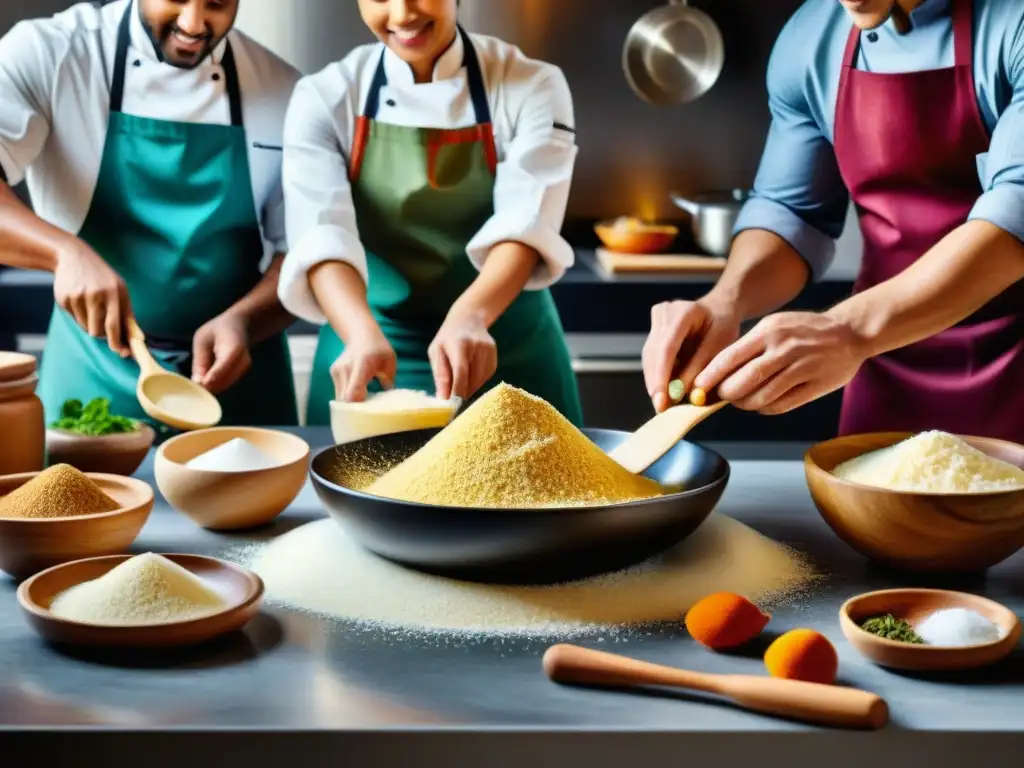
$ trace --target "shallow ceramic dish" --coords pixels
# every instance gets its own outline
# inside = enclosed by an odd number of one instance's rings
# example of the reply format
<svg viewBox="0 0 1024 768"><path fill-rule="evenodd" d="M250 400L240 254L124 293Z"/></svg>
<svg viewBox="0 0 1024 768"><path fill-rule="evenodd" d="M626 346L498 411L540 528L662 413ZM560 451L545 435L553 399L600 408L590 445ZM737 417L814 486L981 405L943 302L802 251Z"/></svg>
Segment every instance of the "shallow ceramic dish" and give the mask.
<svg viewBox="0 0 1024 768"><path fill-rule="evenodd" d="M155 456L154 471L158 488L170 505L202 527L213 530L234 530L254 527L267 523L288 507L301 491L306 481L310 448L304 440L292 434L271 429L240 427L220 427L181 434L161 445ZM191 468L185 465L192 459L234 438L242 438L280 461L279 465L266 469L243 471L221 471Z"/></svg>
<svg viewBox="0 0 1024 768"><path fill-rule="evenodd" d="M602 506L525 509L481 509L427 505L384 498L354 490L411 455L441 430L433 429L387 435L324 449L312 459L310 473L314 487L329 514L367 550L419 570L475 581L511 583L547 583L581 578L627 566L671 547L694 532L714 509L729 480L729 463L719 454L693 443L681 441L643 474L668 487L686 486L684 490L641 501ZM585 428L582 432L606 453L628 438L630 433Z"/></svg>
<svg viewBox="0 0 1024 768"><path fill-rule="evenodd" d="M671 225L655 225L640 223L630 226L616 226L616 221L604 221L595 225L594 230L602 244L610 250L630 254L655 254L664 252L678 236L679 228Z"/></svg>
<svg viewBox="0 0 1024 768"><path fill-rule="evenodd" d="M84 558L123 553L130 547L147 521L154 503L154 492L150 485L140 480L116 475L86 473L88 477L121 506L115 511L86 516L43 519L26 518L0 519L0 569L16 578L22 578L55 565ZM9 494L35 477L38 472L0 477L0 497Z"/></svg>
<svg viewBox="0 0 1024 768"><path fill-rule="evenodd" d="M134 474L147 455L155 440L155 432L148 424L140 424L140 428L133 432L96 436L83 435L49 427L46 432L46 447L49 465L67 464L87 473L92 472L130 476Z"/></svg>
<svg viewBox="0 0 1024 768"><path fill-rule="evenodd" d="M944 590L905 588L865 593L847 600L840 610L840 623L844 635L859 652L879 665L896 669L923 671L939 671L977 668L998 662L1010 654L1016 646L1021 634L1021 622L1013 612L997 602L972 594ZM983 615L1002 629L1003 637L996 642L963 647L951 647L911 644L879 637L862 629L860 625L869 618L889 614L914 626L936 610L964 608Z"/></svg>
<svg viewBox="0 0 1024 768"><path fill-rule="evenodd" d="M99 578L133 555L123 555L86 559L60 565L37 574L20 585L17 594L19 603L33 629L49 641L59 644L145 648L183 646L201 643L242 628L259 612L265 586L257 575L236 565L214 558L188 554L162 555L200 577L227 600L228 605L219 612L189 620L146 625L112 626L86 623L59 618L50 613L49 607L56 595L78 584Z"/></svg>
<svg viewBox="0 0 1024 768"><path fill-rule="evenodd" d="M815 445L805 454L804 466L811 497L824 520L842 540L862 554L879 562L905 570L928 572L978 572L993 566L1014 554L1024 545L1024 489L985 493L955 494L902 492L867 486L841 480L831 473L838 464L865 453L890 446L914 435L910 433L874 433L841 437ZM966 442L991 456L1024 467L1024 446L994 439L962 436Z"/></svg>

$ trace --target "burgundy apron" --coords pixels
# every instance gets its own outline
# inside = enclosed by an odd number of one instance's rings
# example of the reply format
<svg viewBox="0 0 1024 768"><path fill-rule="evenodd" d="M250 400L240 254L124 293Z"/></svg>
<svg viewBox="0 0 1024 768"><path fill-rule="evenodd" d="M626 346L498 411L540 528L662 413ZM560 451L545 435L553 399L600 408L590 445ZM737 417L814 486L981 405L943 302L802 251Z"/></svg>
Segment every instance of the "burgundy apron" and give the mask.
<svg viewBox="0 0 1024 768"><path fill-rule="evenodd" d="M863 262L853 291L860 292L899 274L953 230L963 224L981 192L976 156L988 150L989 136L979 110L972 69L972 9L970 0L953 0L954 67L901 74L870 73L856 70L861 31L854 27L847 43L837 98L834 146L841 174L856 207L864 239ZM885 431L922 431L934 429L1024 442L1024 284L1022 280L953 328L909 346L867 360L844 391L839 434Z"/></svg>

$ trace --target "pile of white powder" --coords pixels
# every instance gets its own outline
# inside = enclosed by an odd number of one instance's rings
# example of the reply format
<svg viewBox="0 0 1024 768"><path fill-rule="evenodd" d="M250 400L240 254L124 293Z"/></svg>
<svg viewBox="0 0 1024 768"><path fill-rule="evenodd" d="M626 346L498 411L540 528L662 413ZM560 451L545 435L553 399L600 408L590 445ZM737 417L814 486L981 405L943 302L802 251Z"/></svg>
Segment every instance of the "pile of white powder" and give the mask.
<svg viewBox="0 0 1024 768"><path fill-rule="evenodd" d="M234 438L188 461L185 466L194 469L228 472L239 472L261 470L279 466L282 462L244 438Z"/></svg>
<svg viewBox="0 0 1024 768"><path fill-rule="evenodd" d="M798 592L816 578L799 555L730 518L714 513L694 534L673 549L634 568L581 581L553 586L503 586L478 584L423 574L377 557L360 547L331 518L309 523L238 557L265 580L266 601L331 618L418 632L507 635L561 635L608 631L679 620L695 602L713 591L732 591L764 604Z"/></svg>
<svg viewBox="0 0 1024 768"><path fill-rule="evenodd" d="M889 447L871 452L842 463L832 471L838 478L859 484L903 491L930 493L979 493L1024 488L1024 469L994 458L971 446L960 437L942 431L926 431Z"/></svg>
<svg viewBox="0 0 1024 768"><path fill-rule="evenodd" d="M56 617L98 625L140 625L189 620L220 611L226 604L225 599L199 577L180 565L158 554L146 553L128 559L99 578L76 585L60 593L52 600L49 610Z"/></svg>

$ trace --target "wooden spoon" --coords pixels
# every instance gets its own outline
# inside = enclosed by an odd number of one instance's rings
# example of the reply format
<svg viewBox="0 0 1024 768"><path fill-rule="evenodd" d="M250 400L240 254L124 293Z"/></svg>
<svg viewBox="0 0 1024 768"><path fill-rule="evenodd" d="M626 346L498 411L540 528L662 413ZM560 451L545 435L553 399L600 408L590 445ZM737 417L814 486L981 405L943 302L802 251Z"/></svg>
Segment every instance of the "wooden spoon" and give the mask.
<svg viewBox="0 0 1024 768"><path fill-rule="evenodd" d="M661 685L705 692L725 697L750 710L817 724L864 729L879 729L888 722L888 706L884 699L870 692L844 687L761 676L707 674L648 663L604 652L595 651L571 645L560 644L550 647L543 657L543 670L554 682L570 684L618 686Z"/></svg>
<svg viewBox="0 0 1024 768"><path fill-rule="evenodd" d="M208 391L188 378L166 370L155 361L145 344L145 336L133 317L128 321L128 340L133 356L141 368L136 390L137 398L144 411L158 421L183 430L191 430L207 428L216 425L222 418L222 409L217 399Z"/></svg>
<svg viewBox="0 0 1024 768"><path fill-rule="evenodd" d="M710 405L698 406L687 404L675 405L658 414L633 433L608 454L612 459L634 474L642 473L661 458L693 428L726 405L727 401L719 401Z"/></svg>

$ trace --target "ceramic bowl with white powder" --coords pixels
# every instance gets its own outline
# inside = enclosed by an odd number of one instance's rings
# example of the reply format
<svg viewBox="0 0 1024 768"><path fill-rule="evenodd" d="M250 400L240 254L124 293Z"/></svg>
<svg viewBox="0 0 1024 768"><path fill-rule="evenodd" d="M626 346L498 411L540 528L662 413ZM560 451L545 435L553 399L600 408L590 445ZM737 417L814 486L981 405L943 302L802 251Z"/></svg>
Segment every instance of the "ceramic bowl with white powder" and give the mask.
<svg viewBox="0 0 1024 768"><path fill-rule="evenodd" d="M212 429L182 434L166 442L158 449L154 462L154 473L158 487L170 505L204 528L219 530L247 528L264 524L282 512L298 495L306 481L310 448L303 439L285 432L261 428L233 427Z"/></svg>

